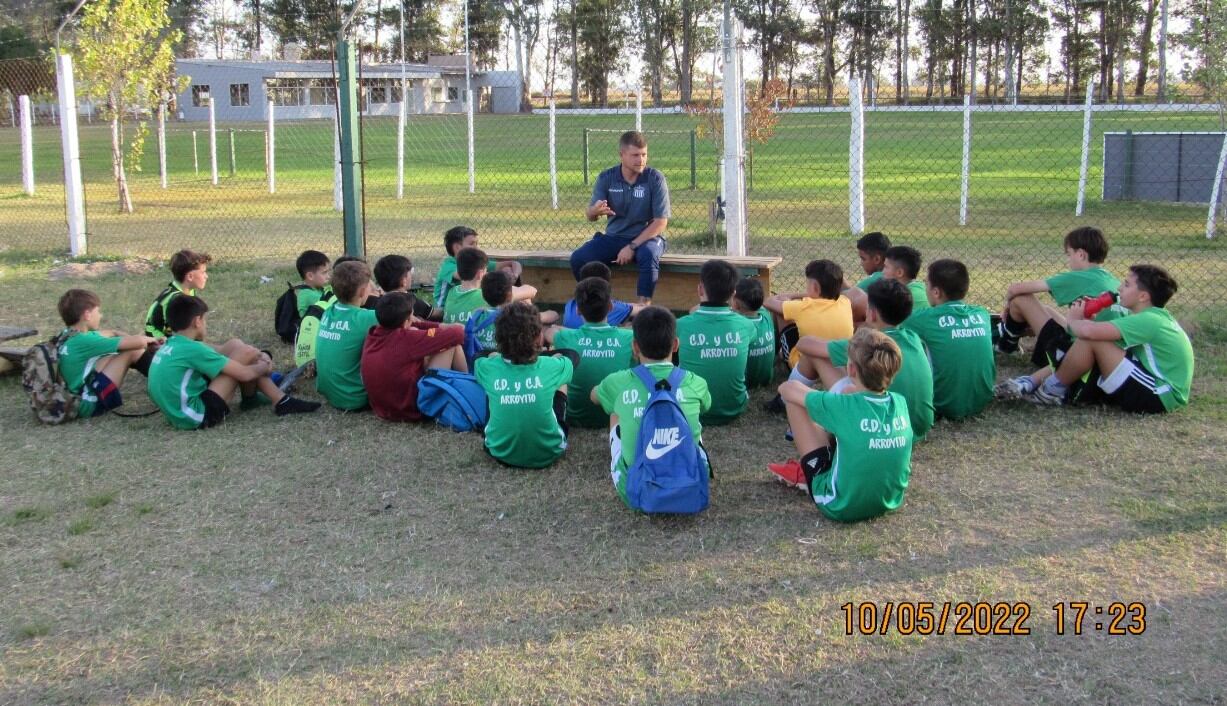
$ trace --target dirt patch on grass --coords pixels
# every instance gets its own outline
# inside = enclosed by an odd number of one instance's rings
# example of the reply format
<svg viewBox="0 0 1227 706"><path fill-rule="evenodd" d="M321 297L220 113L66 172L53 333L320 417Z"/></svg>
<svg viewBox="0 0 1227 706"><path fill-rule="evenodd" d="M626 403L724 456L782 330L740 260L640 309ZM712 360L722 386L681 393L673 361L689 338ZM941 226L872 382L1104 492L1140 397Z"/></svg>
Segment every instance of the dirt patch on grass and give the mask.
<svg viewBox="0 0 1227 706"><path fill-rule="evenodd" d="M127 260L83 263L70 262L52 268L47 275L52 280L77 279L92 279L111 274L126 274L143 275L151 272L159 266L153 261L142 259L125 259Z"/></svg>

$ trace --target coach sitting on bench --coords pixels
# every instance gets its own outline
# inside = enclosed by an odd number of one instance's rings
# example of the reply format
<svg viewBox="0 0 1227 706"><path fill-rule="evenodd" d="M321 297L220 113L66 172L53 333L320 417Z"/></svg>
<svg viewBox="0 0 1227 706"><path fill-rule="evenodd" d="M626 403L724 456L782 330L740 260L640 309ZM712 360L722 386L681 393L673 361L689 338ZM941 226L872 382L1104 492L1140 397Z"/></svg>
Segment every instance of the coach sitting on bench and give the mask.
<svg viewBox="0 0 1227 706"><path fill-rule="evenodd" d="M590 261L599 261L609 264L625 264L635 260L639 269L637 293L641 304L650 304L659 274L659 260L665 248L665 240L662 236L671 214L669 192L665 177L660 171L647 166L648 153L646 139L640 131L627 131L621 137L619 143L620 165L604 170L596 179L592 199L586 211L587 220L595 221L602 216L608 217L605 233L598 233L572 253L570 261L573 273L578 281L580 269Z"/></svg>

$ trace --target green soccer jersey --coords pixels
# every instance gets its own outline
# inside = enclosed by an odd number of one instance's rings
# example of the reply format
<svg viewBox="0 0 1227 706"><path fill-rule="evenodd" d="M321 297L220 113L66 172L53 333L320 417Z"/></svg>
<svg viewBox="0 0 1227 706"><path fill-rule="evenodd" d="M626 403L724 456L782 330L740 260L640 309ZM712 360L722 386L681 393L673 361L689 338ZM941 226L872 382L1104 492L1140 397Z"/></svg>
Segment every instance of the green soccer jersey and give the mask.
<svg viewBox="0 0 1227 706"><path fill-rule="evenodd" d="M571 361L564 356L542 356L530 364L511 364L498 353L475 361L475 377L486 392L490 411L489 420L485 428L485 446L492 456L508 465L533 469L544 468L555 462L566 450L566 437L553 411L554 396L559 387L570 383L574 372Z"/></svg>
<svg viewBox="0 0 1227 706"><path fill-rule="evenodd" d="M923 344L915 332L900 328L890 328L882 331L898 344L902 355L902 365L889 387L889 391L901 394L907 403L910 424L916 442L923 440L933 425L935 417L932 369ZM847 352L849 340L828 341L828 353L831 363L839 368L847 365Z"/></svg>
<svg viewBox="0 0 1227 706"><path fill-rule="evenodd" d="M837 442L831 468L813 478L811 490L815 501L826 516L834 520L850 522L871 518L898 508L903 502L910 475L910 463L913 435L908 419L907 403L900 394L889 392L882 394L866 392L843 394L815 391L806 395L806 408L811 418L834 436Z"/></svg>
<svg viewBox="0 0 1227 706"><path fill-rule="evenodd" d="M633 332L629 329L615 327L606 323L584 323L580 328L559 330L555 335L554 346L560 349L571 349L578 353L580 360L569 388L567 412L567 421L574 426L593 428L608 428L609 415L590 400L590 391L612 373L629 369L632 364L632 348Z"/></svg>
<svg viewBox="0 0 1227 706"><path fill-rule="evenodd" d="M1061 306L1068 306L1074 301L1082 297L1094 297L1105 292L1117 292L1120 284L1119 280L1101 267L1095 266L1084 270L1072 270L1056 274L1045 281L1055 302Z"/></svg>
<svg viewBox="0 0 1227 706"><path fill-rule="evenodd" d="M307 309L312 305L320 301L324 293L324 289L318 289L305 286L295 290L296 302L298 315L300 319L305 315Z"/></svg>
<svg viewBox="0 0 1227 706"><path fill-rule="evenodd" d="M1120 331L1121 337L1119 343L1155 380L1155 390L1168 412L1184 407L1188 403L1194 368L1194 355L1190 340L1185 332L1166 308L1152 306L1137 313L1115 319L1111 323Z"/></svg>
<svg viewBox="0 0 1227 706"><path fill-rule="evenodd" d="M457 286L450 289L446 297L444 308L443 323L454 323L465 324L473 312L487 306L482 294L480 287L467 289L462 286Z"/></svg>
<svg viewBox="0 0 1227 706"><path fill-rule="evenodd" d="M205 407L200 397L207 388L210 380L221 374L229 359L206 344L180 335L174 335L161 346L151 362L148 377L148 391L151 398L173 426L178 429L197 429L204 420Z"/></svg>
<svg viewBox="0 0 1227 706"><path fill-rule="evenodd" d="M677 320L677 334L680 341L679 366L686 370L703 378L707 383L713 401L711 407L702 417L703 424L720 425L731 422L745 411L748 401L746 374L751 344L757 333L755 322L725 306L701 306L695 312Z"/></svg>
<svg viewBox="0 0 1227 706"><path fill-rule="evenodd" d="M933 400L937 415L956 420L977 414L992 400L996 369L990 334L990 314L984 308L955 300L914 313L901 326L915 332L927 347L933 374Z"/></svg>
<svg viewBox="0 0 1227 706"><path fill-rule="evenodd" d="M367 406L368 398L360 374L361 352L369 329L377 323L375 311L338 302L328 307L320 319L316 348L317 390L333 407L344 410L355 410Z"/></svg>
<svg viewBox="0 0 1227 706"><path fill-rule="evenodd" d="M96 331L88 331L73 335L58 348L60 374L71 393L81 396L77 413L78 417L85 418L92 417L98 398L84 385L93 376L98 359L117 353L121 339L117 337L105 337Z"/></svg>
<svg viewBox="0 0 1227 706"><path fill-rule="evenodd" d="M771 315L761 310L754 315L747 317L755 326L755 333L750 346L746 371L746 385L755 387L768 386L773 382L775 358L775 327Z"/></svg>
<svg viewBox="0 0 1227 706"><path fill-rule="evenodd" d="M928 301L925 283L922 281L914 279L907 286L913 298L913 305L912 312L914 313L931 307Z"/></svg>
<svg viewBox="0 0 1227 706"><path fill-rule="evenodd" d="M618 418L618 430L617 443L612 447L618 454L611 459L611 473L614 484L622 500L626 503L626 472L634 462L637 451L640 422L651 394L631 369L610 374L597 387L597 397L605 412ZM711 407L712 401L705 379L687 371L675 395L691 429L692 437L697 443L701 443L702 430L701 413ZM656 380L666 380L674 368L669 361L646 365Z"/></svg>
<svg viewBox="0 0 1227 706"><path fill-rule="evenodd" d="M434 300L437 306L443 302L450 288L458 284L455 279L456 267L455 257L449 255L445 257L441 263L433 285ZM495 271L497 262L490 261L487 265L487 272Z"/></svg>
<svg viewBox="0 0 1227 706"><path fill-rule="evenodd" d="M883 277L883 273L879 270L858 281L855 286L863 291L865 291L869 285L877 281Z"/></svg>

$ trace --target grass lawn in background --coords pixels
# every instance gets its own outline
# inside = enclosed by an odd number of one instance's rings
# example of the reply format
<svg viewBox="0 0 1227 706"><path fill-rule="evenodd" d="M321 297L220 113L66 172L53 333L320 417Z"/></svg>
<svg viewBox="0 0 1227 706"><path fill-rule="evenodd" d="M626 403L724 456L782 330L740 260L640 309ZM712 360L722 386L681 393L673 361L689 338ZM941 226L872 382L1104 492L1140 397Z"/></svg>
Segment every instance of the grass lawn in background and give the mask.
<svg viewBox="0 0 1227 706"><path fill-rule="evenodd" d="M137 703L539 702L712 704L850 702L1216 702L1227 689L1222 659L1227 645L1227 334L1207 325L1193 338L1198 362L1191 407L1167 417L1143 418L1094 409L1053 410L997 403L973 421L940 424L914 452L912 481L900 512L850 527L826 521L806 498L769 480L764 464L791 456L782 419L759 413L760 390L742 420L704 434L718 475L710 510L694 518L648 518L624 509L610 484L605 434L577 429L563 461L542 472L501 468L480 450L480 437L331 411L278 420L268 408L238 413L215 431L175 432L160 418L106 417L53 428L36 425L15 377L0 378L0 560L5 598L0 603L0 703L128 702ZM102 296L105 326L134 330L168 274L49 282L49 259L0 254L0 321L56 331L54 301L68 286L87 286ZM1030 635L944 636L846 634L843 605L888 602L1028 602ZM272 309L289 269L225 261L210 269L210 337L237 336L273 349L283 367L291 356L272 331ZM1072 601L1144 603L1147 623L1141 635L1107 636L1087 617L1082 635L1057 635L1053 604ZM139 374L123 387L130 410L151 408ZM1000 375L1019 373L1022 361L1001 359Z"/></svg>

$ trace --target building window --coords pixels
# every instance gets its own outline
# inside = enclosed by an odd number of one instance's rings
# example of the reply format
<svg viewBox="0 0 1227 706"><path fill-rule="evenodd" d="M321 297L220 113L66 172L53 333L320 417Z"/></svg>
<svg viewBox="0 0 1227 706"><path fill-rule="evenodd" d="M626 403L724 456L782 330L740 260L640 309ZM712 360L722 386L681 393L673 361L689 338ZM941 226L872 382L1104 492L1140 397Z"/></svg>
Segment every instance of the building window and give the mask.
<svg viewBox="0 0 1227 706"><path fill-rule="evenodd" d="M276 106L300 106L305 104L303 97L303 81L296 79L281 79L268 82L267 88Z"/></svg>
<svg viewBox="0 0 1227 706"><path fill-rule="evenodd" d="M431 92L432 98L432 102L443 102L444 98L444 88L440 85L436 84L432 86Z"/></svg>
<svg viewBox="0 0 1227 706"><path fill-rule="evenodd" d="M372 104L384 104L388 102L387 97L387 85L372 85L368 87L367 101Z"/></svg>
<svg viewBox="0 0 1227 706"><path fill-rule="evenodd" d="M250 95L249 84L244 83L240 84L230 84L229 88L230 92L230 107L245 107L250 106Z"/></svg>
<svg viewBox="0 0 1227 706"><path fill-rule="evenodd" d="M457 87L447 87L447 100L452 103L461 99L461 90Z"/></svg>
<svg viewBox="0 0 1227 706"><path fill-rule="evenodd" d="M403 101L402 86L400 80L395 80L390 82L389 101L391 103L399 103Z"/></svg>
<svg viewBox="0 0 1227 706"><path fill-rule="evenodd" d="M308 90L309 98L310 105L336 105L336 91L330 80L315 79L310 81Z"/></svg>
<svg viewBox="0 0 1227 706"><path fill-rule="evenodd" d="M210 94L210 85L198 85L191 86L192 96L192 101L193 107L207 107Z"/></svg>

